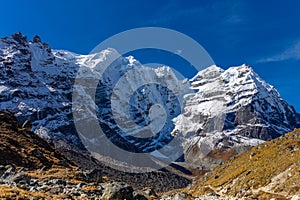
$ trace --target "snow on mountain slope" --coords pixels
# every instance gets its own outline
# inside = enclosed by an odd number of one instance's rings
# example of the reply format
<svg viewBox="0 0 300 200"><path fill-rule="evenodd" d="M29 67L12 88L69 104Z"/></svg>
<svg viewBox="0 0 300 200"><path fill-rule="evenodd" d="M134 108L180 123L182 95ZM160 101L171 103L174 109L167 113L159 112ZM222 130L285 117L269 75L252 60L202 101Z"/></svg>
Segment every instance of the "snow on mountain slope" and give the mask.
<svg viewBox="0 0 300 200"><path fill-rule="evenodd" d="M141 153L150 153L161 159L170 159L164 153L171 154L176 159L180 157L182 152L180 147L180 154L175 152L176 147L166 148L168 152L157 152L157 150L161 150L173 140L171 133L175 126L172 119L180 114L182 109L181 105L183 95L190 92L188 83L177 80L176 76L170 68L165 66L157 68L150 68L142 65L132 57L124 58L117 55L111 55L112 60L117 58L110 66L105 66L111 59L106 56L106 60L98 63L95 68L99 69L99 75L94 77L97 81L89 79L89 84L80 84L82 77L87 78L87 76L82 76L82 69L78 73L77 82L76 86L78 94L73 97L75 105L73 105L76 124L82 140L88 149L92 152L106 156L113 156L119 160L123 161L123 159L135 161ZM95 103L88 97L93 95L93 91L95 91ZM100 121L100 127L95 126L94 121ZM124 151L118 152L121 148L131 155L124 155ZM92 112L96 106L96 115ZM83 109L80 105L86 105Z"/></svg>
<svg viewBox="0 0 300 200"><path fill-rule="evenodd" d="M185 157L187 161L199 165L206 166L208 157L215 157L211 154L216 150L223 151L224 155L238 153L243 150L248 146L252 146L277 137L299 126L299 115L295 112L294 108L288 105L281 97L276 89L264 81L248 66L242 65L243 66L232 67L224 71L216 66L212 66L198 73L195 77L191 79L191 88L197 90L196 93L185 96L186 101L183 113L174 120L176 127L175 129L177 133L182 133L185 140L184 144L185 150ZM230 152L226 149L234 150L238 152ZM222 155L218 156L221 162Z"/></svg>
<svg viewBox="0 0 300 200"><path fill-rule="evenodd" d="M33 130L43 137L54 141L63 140L80 145L81 143L76 133L73 121L71 103L73 82L75 78L87 81L101 78L96 89L96 104L88 104L80 105L82 109L90 111L87 115L81 116L83 120L89 120L90 116L94 118L92 110L96 107L100 123L110 135L110 140L121 146L128 145L132 151L149 151L159 148L172 139L170 133L174 127L172 119L181 113L180 105L184 93L189 90L187 83L184 84L176 79L174 74L169 67L147 68L148 73L138 70L143 66L132 57L122 58L114 49L107 49L93 55L80 55L65 51L52 51L48 44L43 43L37 35L32 41L27 42L27 38L18 32L10 37L1 39L0 62L1 77L0 109L13 111L21 122L30 119L33 123ZM139 143L131 136L142 132L135 128L144 126L148 128L148 134L154 134L160 130L160 134L153 135L153 140L142 139ZM133 119L137 126L131 128L128 124L120 129L116 119L124 117L124 108L129 108L129 117ZM157 112L165 108L166 112L158 119ZM87 91L93 88L82 87L82 95L86 95ZM106 63L116 58L114 62L105 70ZM111 101L111 94L116 99L120 99L124 101ZM126 78L120 81L124 74L128 74ZM80 74L76 74L80 66ZM128 93L119 92L128 90ZM130 106L126 100L130 100ZM132 98L129 93L133 93ZM147 134L145 130L142 134ZM97 137L92 139L96 141Z"/></svg>
<svg viewBox="0 0 300 200"><path fill-rule="evenodd" d="M87 55L80 55L62 50L51 50L50 46L42 42L38 36L29 41L21 33L17 33L12 36L0 39L0 110L12 110L21 122L30 119L33 123L33 129L35 133L56 143L61 140L83 147L77 134L73 119L72 104L72 95L75 78L85 83L100 78L96 85L84 85L78 90L81 96L87 96L82 105L73 105L78 112L77 118L86 128L93 119L97 119L106 135L115 145L128 151L142 153L159 149L170 142L174 135L182 140L186 162L196 166L210 167L211 163L215 164L232 155L260 142L274 138L299 126L299 117L295 110L284 101L273 87L266 83L248 66L233 67L226 70L213 66L201 71L188 82L178 80L170 67L146 68L132 57L122 57L113 49L107 49L95 54ZM92 134L86 139L94 145L102 139ZM88 96L90 90L96 91L94 95ZM104 67L113 59L108 68ZM95 102L90 103L93 97Z"/></svg>
<svg viewBox="0 0 300 200"><path fill-rule="evenodd" d="M33 128L36 132L46 138L63 137L62 132L70 127L71 106L69 97L71 92L72 83L69 79L68 74L64 72L63 65L58 66L55 58L50 49L49 45L41 42L39 37L35 37L33 41L27 42L26 37L18 33L9 37L1 39L2 48L0 50L0 71L1 69L0 78L2 87L8 88L0 94L0 110L12 110L16 115L18 119L22 122L29 118L33 123ZM75 138L70 135L64 137L69 141ZM77 69L71 67L67 64L70 71L76 72Z"/></svg>

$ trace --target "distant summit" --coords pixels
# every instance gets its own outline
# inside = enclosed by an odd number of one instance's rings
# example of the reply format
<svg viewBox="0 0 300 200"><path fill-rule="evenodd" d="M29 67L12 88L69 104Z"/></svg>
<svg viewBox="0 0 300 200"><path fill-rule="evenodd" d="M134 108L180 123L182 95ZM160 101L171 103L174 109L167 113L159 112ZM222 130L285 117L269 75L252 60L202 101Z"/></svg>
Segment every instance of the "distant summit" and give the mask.
<svg viewBox="0 0 300 200"><path fill-rule="evenodd" d="M191 163L195 166L207 166L209 169L213 163L217 160L221 163L225 159L235 154L239 153L252 146L260 143L264 141L273 139L300 126L300 118L293 107L287 104L281 97L277 90L263 80L255 73L251 67L243 65L224 70L216 66L209 67L201 71L190 81L192 89L196 90L197 92L185 96L185 105L183 113L174 119L176 126L176 132L182 133L186 139L184 144L186 161Z"/></svg>

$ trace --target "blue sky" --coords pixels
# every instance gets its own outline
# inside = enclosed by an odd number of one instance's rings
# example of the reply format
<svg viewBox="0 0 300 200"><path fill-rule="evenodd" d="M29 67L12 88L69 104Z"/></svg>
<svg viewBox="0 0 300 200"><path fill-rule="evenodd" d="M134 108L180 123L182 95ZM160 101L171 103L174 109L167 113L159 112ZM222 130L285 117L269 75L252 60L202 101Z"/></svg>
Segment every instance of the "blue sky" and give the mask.
<svg viewBox="0 0 300 200"><path fill-rule="evenodd" d="M294 106L300 113L300 24L300 1L229 1L225 0L219 1L171 1L165 0L139 1L135 0L129 1L115 1L89 0L81 1L75 0L53 1L14 0L1 2L0 16L1 20L0 37L8 36L15 32L20 31L30 39L37 34L41 36L43 41L47 42L55 49L64 49L83 54L87 54L99 43L105 39L119 32L138 27L151 26L170 28L181 32L195 39L204 47L214 60L217 65L223 68L234 65L246 64L251 65L260 76L278 89L284 99ZM157 56L167 58L167 62L171 65L177 62L172 56ZM136 53L137 59L147 62L150 56L143 58L142 54Z"/></svg>

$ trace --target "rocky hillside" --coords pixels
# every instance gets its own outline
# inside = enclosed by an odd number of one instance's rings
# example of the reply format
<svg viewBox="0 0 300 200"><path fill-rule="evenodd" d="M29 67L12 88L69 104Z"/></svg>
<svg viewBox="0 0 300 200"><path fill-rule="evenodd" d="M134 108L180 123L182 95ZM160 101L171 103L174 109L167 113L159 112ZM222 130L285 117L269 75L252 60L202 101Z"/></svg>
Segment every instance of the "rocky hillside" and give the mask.
<svg viewBox="0 0 300 200"><path fill-rule="evenodd" d="M0 111L0 118L0 198L3 199L15 199L19 198L26 199L36 198L49 199L60 199L69 197L80 193L84 194L85 190L81 188L76 189L76 184L81 183L84 187L89 182L91 188L96 187L95 185L98 181L102 181L102 173L99 171L100 176L96 177L95 172L85 171L77 167L74 163L70 161L57 150L53 146L30 131L32 125L29 121L21 126L12 112L6 111ZM65 187L69 185L69 189Z"/></svg>
<svg viewBox="0 0 300 200"><path fill-rule="evenodd" d="M185 199L192 199L198 196L202 198L205 194L213 198L218 199L218 197L244 197L250 199L269 199L273 198L280 199L299 199L300 195L300 128L271 141L261 144L238 156L232 158L223 164L215 168L197 179L192 185L185 189L182 193L176 195L190 197Z"/></svg>
<svg viewBox="0 0 300 200"><path fill-rule="evenodd" d="M144 189L138 189L125 183L116 182L108 176L112 171L102 169L86 170L78 167L67 159L51 145L38 137L29 130L31 126L29 122L21 126L11 112L4 111L0 113L1 126L0 127L0 135L1 139L0 146L1 153L0 166L0 199L30 199L34 198L41 199L67 199L71 198L82 199L88 199L92 198L99 199L164 199L235 199L236 197L266 199L274 198L279 199L297 199L297 194L300 194L300 130L297 129L276 139L259 145L242 154L231 159L196 179L190 186L182 190L174 190L163 196L158 195L150 188L144 185ZM148 179L143 178L144 174L127 174L127 178L131 180L136 179L147 182ZM126 179L125 172L122 176L120 172L116 174L122 180ZM148 178L153 177L158 185L160 184L153 174L147 174ZM173 177L173 181L179 181L180 177ZM162 176L162 184L166 183Z"/></svg>
<svg viewBox="0 0 300 200"><path fill-rule="evenodd" d="M132 174L112 169L93 159L90 156L78 153L76 154L72 151L66 153L74 154L69 156L73 161L69 160L51 144L42 139L30 131L32 124L29 122L20 125L13 113L9 111L0 111L0 199L14 199L19 198L26 199L30 199L34 197L40 199L67 199L71 198L84 199L96 198L103 199L146 199L151 196L156 196L156 192L166 191L172 189L185 186L191 182L187 179L169 172L155 172L140 174L134 173Z"/></svg>
<svg viewBox="0 0 300 200"><path fill-rule="evenodd" d="M17 167L25 167L31 169L39 169L43 168L45 169L50 168L54 165L63 166L70 166L75 165L67 159L58 151L51 145L47 142L37 136L37 135L30 131L32 124L29 122L21 126L12 112L6 111L0 111L0 150L1 154L0 161L0 165L8 165L13 164Z"/></svg>

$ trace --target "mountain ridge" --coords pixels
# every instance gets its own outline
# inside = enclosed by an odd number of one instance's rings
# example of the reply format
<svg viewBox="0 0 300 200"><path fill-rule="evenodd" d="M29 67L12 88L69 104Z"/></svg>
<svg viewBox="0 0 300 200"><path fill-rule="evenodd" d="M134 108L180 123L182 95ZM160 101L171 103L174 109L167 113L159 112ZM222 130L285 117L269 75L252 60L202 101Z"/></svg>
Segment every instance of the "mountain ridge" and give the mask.
<svg viewBox="0 0 300 200"><path fill-rule="evenodd" d="M275 88L264 81L255 73L251 67L243 65L224 70L216 66L209 67L199 72L191 81L192 89L199 90L194 94L189 94L186 98L187 103L184 112L175 119L177 132L182 132L187 139L185 140L186 144L185 157L192 165L210 168L224 161L221 157L225 158L244 151L250 147L258 144L264 141L273 139L299 126L299 115L294 108L286 103ZM215 163L211 165L213 157L216 151L218 155Z"/></svg>
<svg viewBox="0 0 300 200"><path fill-rule="evenodd" d="M0 76L1 80L0 91L0 109L8 109L14 112L19 121L23 122L28 119L32 121L34 132L43 138L53 141L58 146L63 139L65 145L73 144L82 150L86 149L76 132L73 119L72 102L73 83L76 76L85 79L94 79L103 74L96 89L96 104L98 111L97 116L81 115L86 128L90 121L89 117L99 120L101 126L110 134L109 139L121 148L133 151L146 151L158 150L174 137L182 140L182 147L186 162L196 168L208 169L222 162L226 159L264 141L275 138L299 126L299 114L281 98L277 90L265 82L248 66L244 65L223 70L215 66L204 69L188 82L178 81L170 67L163 67L156 69L149 69L146 74L137 70L144 66L132 57L121 57L114 49L108 49L92 55L80 55L61 50L53 50L37 36L27 43L26 37L19 33L10 36L0 40ZM130 133L135 133L137 127L125 124L125 133L117 124L115 114L123 119L122 110L130 105L130 114L135 124L143 126L154 124L150 129L156 131L156 127L164 127L154 141L147 139L138 139L131 142ZM131 99L132 105L122 101L112 104L110 95L114 94L116 99L126 99L128 95L116 91L114 86L119 86L120 92L126 88L135 92ZM151 106L161 104L166 111L165 116L167 123L154 115L151 119ZM156 79L161 86L149 85L134 90L136 83ZM96 105L85 103L81 109L87 110L89 115ZM117 58L104 72L103 67L113 58ZM118 81L127 76L128 72L132 72L124 83L118 85ZM93 137L90 144L95 145L92 141L101 141L101 137ZM82 92L88 96L89 88L85 87ZM176 151L170 151L165 153L171 153L177 156ZM111 105L118 106L111 109ZM172 86L169 90L166 86ZM194 92L190 90L199 90Z"/></svg>

